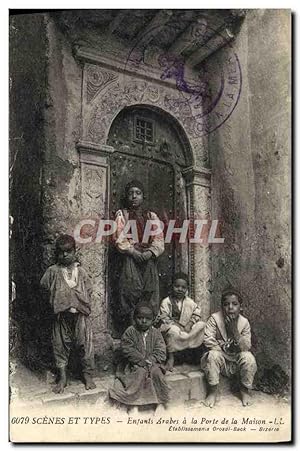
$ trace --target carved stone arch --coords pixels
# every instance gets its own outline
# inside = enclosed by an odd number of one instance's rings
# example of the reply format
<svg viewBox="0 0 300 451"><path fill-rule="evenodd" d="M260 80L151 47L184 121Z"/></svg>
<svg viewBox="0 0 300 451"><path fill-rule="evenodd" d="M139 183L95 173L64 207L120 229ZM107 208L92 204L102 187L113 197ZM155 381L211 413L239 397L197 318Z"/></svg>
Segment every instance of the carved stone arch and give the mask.
<svg viewBox="0 0 300 451"><path fill-rule="evenodd" d="M111 83L104 85L103 89L99 91L92 101L85 105L83 123L83 140L100 144L106 144L110 127L117 115L121 112L123 108L133 106L138 104L142 105L146 105L150 108L158 109L173 118L173 120L181 134L184 141L185 148L188 149L191 155L191 166L196 165L209 168L209 160L206 139L199 134L199 124L195 118L195 113L192 109L192 105L184 101L179 91L173 87L163 86L157 83L139 79L133 79L124 77L121 81L120 76L116 79L110 77Z"/></svg>
<svg viewBox="0 0 300 451"><path fill-rule="evenodd" d="M182 125L176 117L172 114L166 110L160 107L147 103L141 103L137 104L133 104L122 108L113 118L108 130L110 132L112 125L116 120L120 114L121 114L126 110L130 111L136 108L142 108L149 111L153 111L155 113L163 119L165 119L176 132L181 142L184 153L186 167L194 167L196 163L195 158L194 152L187 135ZM109 133L107 133L107 140L109 136ZM106 141L106 144L110 144L110 143Z"/></svg>

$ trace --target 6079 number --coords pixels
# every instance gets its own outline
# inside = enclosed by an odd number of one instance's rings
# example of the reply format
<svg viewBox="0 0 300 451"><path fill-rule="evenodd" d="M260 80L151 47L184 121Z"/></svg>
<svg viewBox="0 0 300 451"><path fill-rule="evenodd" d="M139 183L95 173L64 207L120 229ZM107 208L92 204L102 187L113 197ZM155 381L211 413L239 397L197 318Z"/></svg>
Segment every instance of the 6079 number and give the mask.
<svg viewBox="0 0 300 451"><path fill-rule="evenodd" d="M28 424L30 420L31 419L27 416L25 417L12 417L11 419L11 423L14 424Z"/></svg>

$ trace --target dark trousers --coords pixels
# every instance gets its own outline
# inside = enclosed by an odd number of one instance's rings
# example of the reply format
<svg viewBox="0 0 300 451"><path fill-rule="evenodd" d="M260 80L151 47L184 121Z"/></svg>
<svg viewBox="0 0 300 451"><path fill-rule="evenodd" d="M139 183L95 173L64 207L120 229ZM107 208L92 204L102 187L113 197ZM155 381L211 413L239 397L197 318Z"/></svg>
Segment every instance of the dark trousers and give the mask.
<svg viewBox="0 0 300 451"><path fill-rule="evenodd" d="M78 313L63 312L56 315L53 326L52 335L52 341L54 357L57 369L67 367L71 350L75 348L82 367L82 372L91 375L95 367L94 360L94 353L92 331L90 319L88 316Z"/></svg>
<svg viewBox="0 0 300 451"><path fill-rule="evenodd" d="M124 317L130 318L136 305L139 301L143 301L149 303L153 310L155 315L158 313L159 305L159 279L158 275L157 264L155 260L151 259L143 263L138 263L130 256L123 257L123 262L119 285L120 287L120 292L121 310Z"/></svg>

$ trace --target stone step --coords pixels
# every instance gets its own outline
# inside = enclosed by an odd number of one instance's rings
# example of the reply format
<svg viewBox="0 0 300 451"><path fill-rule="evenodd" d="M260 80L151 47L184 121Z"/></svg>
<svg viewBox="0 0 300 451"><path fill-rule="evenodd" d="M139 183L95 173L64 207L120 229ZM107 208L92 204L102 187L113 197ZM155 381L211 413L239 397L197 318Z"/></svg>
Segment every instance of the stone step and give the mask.
<svg viewBox="0 0 300 451"><path fill-rule="evenodd" d="M96 385L95 390L85 390L83 383L73 379L67 386L63 394L54 394L52 391L54 381L50 376L48 379L49 383L45 385L45 389L34 393L34 389L29 391L31 400L35 399L36 401L45 405L49 405L70 404L78 406L84 404L94 404L103 402L107 397L108 389L113 385L114 379L113 374L105 377L98 377L94 378ZM170 403L175 405L190 402L202 401L206 398L207 388L204 374L197 365L181 365L175 367L173 372L167 372L166 377L167 382L170 388ZM228 378L221 378L220 383L220 388L219 392L226 394L231 390Z"/></svg>
<svg viewBox="0 0 300 451"><path fill-rule="evenodd" d="M36 397L37 399L42 398L42 402L47 405L60 404L76 404L76 405L84 403L89 404L94 404L106 399L108 389L113 385L113 378L107 378L95 379L96 389L86 391L82 383L75 383L68 385L63 394L55 394L51 392L51 390L46 393L41 393ZM199 371L193 371L186 374L176 373L170 373L165 376L170 389L170 403L175 404L181 404L187 401L200 401L204 399L206 395L206 385L203 373Z"/></svg>

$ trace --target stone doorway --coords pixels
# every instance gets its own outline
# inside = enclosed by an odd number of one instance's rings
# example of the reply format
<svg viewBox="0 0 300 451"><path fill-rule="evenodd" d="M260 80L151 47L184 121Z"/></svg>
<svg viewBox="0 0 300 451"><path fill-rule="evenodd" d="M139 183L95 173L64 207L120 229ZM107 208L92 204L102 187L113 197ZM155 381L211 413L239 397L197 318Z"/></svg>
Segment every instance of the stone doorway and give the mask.
<svg viewBox="0 0 300 451"><path fill-rule="evenodd" d="M202 160L199 149L201 142L195 140L182 123L180 114L174 115L159 106L136 101L127 94L126 99L112 91L111 98L119 100L106 115L100 103L94 107L96 119L98 109L102 111L102 118L96 122L96 134L84 133L77 145L80 157L81 173L81 208L83 217L113 218L116 211L122 204L122 195L125 185L129 178L141 178L146 187L149 205L164 221L166 211L168 220L172 214L174 220L191 219L210 216L210 170L201 166ZM93 279L93 315L92 320L96 355L103 356L111 346L111 337L118 338L121 333L113 322L113 306L117 304L118 296L114 297L112 287L116 288L118 271L113 254L115 249L106 242L92 243L84 246L81 251L81 260ZM211 299L210 290L210 281L211 275L209 246L203 245L192 245L187 243L179 248L173 242L174 249L160 257L160 265L165 263L166 271L162 271L160 297L165 296L174 271L180 269L188 272L190 281L189 293L201 306L204 320L209 316ZM148 134L152 126L137 121L136 117L154 123L154 144L134 138L134 125L138 123ZM158 188L165 196L156 195ZM129 88L127 84L123 89L128 93ZM136 173L135 168L139 168L140 173ZM103 127L109 122L107 129ZM189 120L183 115L184 120ZM93 123L93 118L88 124Z"/></svg>
<svg viewBox="0 0 300 451"><path fill-rule="evenodd" d="M184 219L188 218L186 187L182 172L188 165L185 149L181 139L171 119L166 114L141 105L123 109L114 120L110 129L107 144L115 149L110 158L110 215L113 219L118 209L124 207L124 188L130 179L138 179L143 183L145 191L145 207L157 213L160 219L164 222L166 227L171 219L176 220L176 226L180 227ZM179 244L176 234L170 244L166 244L164 254L159 257L158 264L160 284L160 297L162 298L168 295L173 273L178 270L189 272L188 243ZM118 282L120 275L120 256L112 244L109 249L108 264L108 299L109 327L113 336L118 337L123 331L119 328L117 319L118 315L119 295Z"/></svg>

